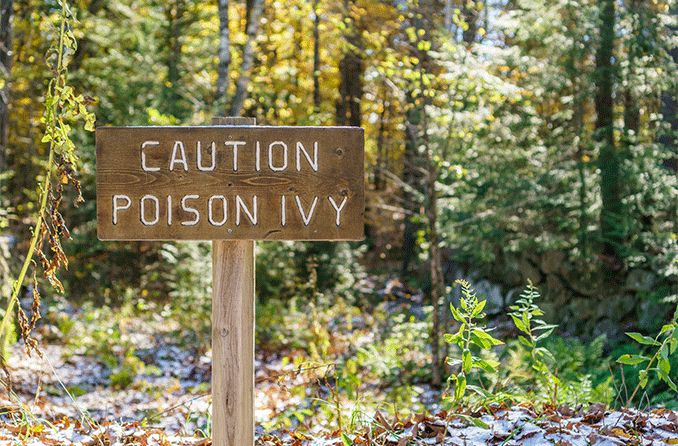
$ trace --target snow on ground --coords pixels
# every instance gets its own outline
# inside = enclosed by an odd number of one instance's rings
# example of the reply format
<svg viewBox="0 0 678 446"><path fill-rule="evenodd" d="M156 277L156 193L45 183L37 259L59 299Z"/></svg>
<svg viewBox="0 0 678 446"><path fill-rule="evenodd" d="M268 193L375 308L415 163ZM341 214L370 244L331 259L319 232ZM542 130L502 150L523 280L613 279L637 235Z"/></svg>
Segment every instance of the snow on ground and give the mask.
<svg viewBox="0 0 678 446"><path fill-rule="evenodd" d="M0 405L4 408L0 421L0 445L68 445L209 445L205 430L209 423L209 381L211 362L209 355L201 355L173 346L165 346L140 352L149 369L148 373L136 376L128 387L117 389L110 386L110 370L92 358L66 353L61 345L45 345L42 358L26 358L22 352L15 350L10 365L14 393L0 393ZM279 431L273 436L258 432L258 444L270 446L313 446L354 444L471 446L476 445L593 445L602 446L625 445L663 445L678 444L678 413L661 409L645 412L632 410L610 411L598 404L576 410L565 408L539 414L524 405L510 408L498 407L479 415L481 422L472 423L468 416L443 413L427 417L422 415L391 423L378 413L370 429L344 435L334 432L313 439L294 432ZM272 413L303 402L286 398L265 376L275 367L258 361L257 420L264 421Z"/></svg>

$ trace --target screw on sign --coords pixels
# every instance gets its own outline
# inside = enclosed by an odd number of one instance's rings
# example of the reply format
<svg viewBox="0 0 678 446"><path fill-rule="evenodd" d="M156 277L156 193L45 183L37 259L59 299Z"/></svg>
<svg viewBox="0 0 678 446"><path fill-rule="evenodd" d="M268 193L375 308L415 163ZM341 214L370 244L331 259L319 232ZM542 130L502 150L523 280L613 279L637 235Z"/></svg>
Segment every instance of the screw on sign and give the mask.
<svg viewBox="0 0 678 446"><path fill-rule="evenodd" d="M361 240L364 236L364 129L353 127L276 127L256 126L253 118L214 118L212 126L192 127L101 127L96 130L97 161L97 227L100 240L213 240L212 349L212 431L214 446L241 446L254 444L254 304L255 283L254 240Z"/></svg>

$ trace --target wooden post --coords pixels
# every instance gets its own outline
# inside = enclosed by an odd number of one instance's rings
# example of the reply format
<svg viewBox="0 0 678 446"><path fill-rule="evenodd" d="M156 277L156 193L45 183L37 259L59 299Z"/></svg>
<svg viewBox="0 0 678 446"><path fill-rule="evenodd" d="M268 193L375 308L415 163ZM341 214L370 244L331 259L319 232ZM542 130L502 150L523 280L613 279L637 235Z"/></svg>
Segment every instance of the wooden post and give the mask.
<svg viewBox="0 0 678 446"><path fill-rule="evenodd" d="M212 445L217 446L245 446L254 445L254 334L255 312L255 242L251 240L238 240L234 241L212 240L213 287L212 300ZM213 118L212 125L256 125L255 118L230 117L228 118Z"/></svg>

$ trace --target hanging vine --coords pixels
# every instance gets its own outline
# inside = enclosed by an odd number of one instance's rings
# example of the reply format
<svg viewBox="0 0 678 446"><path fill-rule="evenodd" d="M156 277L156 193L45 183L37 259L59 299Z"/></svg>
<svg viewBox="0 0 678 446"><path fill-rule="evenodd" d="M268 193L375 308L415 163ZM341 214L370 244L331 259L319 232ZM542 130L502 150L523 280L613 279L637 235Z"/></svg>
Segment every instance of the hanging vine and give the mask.
<svg viewBox="0 0 678 446"><path fill-rule="evenodd" d="M40 354L36 340L31 334L40 316L40 297L38 274L42 274L57 292L64 293L64 288L57 275L60 268L68 268L68 260L62 248L62 240L70 238L70 233L60 211L65 187L69 185L75 190L75 207L83 202L80 183L77 177L78 159L77 150L71 138L72 124L78 122L84 123L84 130L94 131L95 116L86 109L93 99L75 93L67 79L67 67L78 46L71 27L76 21L66 1L59 0L60 13L55 18L55 33L57 37L47 53L47 62L52 74L45 96L45 107L42 119L45 129L42 142L49 145L48 159L39 186L38 209L27 254L17 277L13 284L5 313L0 326L0 345L5 346L16 305L18 323L27 353L35 352ZM32 275L32 296L33 300L30 318L18 304L19 295L30 271ZM4 367L5 359L3 351L2 362Z"/></svg>

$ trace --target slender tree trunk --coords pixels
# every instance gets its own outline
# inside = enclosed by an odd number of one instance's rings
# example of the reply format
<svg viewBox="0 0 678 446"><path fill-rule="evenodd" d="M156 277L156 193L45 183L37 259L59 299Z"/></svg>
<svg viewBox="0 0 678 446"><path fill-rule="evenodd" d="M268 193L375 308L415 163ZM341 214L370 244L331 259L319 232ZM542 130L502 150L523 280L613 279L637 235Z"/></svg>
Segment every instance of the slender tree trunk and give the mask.
<svg viewBox="0 0 678 446"><path fill-rule="evenodd" d="M440 242L437 227L437 193L435 187L438 177L438 169L426 133L427 121L424 116L423 140L426 146L427 178L427 201L426 214L428 225L429 245L429 262L430 290L432 309L432 334L431 338L432 354L432 383L435 387L441 384L441 369L442 363L440 349L441 319L440 314L441 299L443 294L444 283L442 272L441 258L439 246Z"/></svg>
<svg viewBox="0 0 678 446"><path fill-rule="evenodd" d="M385 97L382 101L382 108L379 119L379 126L377 138L377 156L375 177L374 182L376 191L383 190L385 184L384 180L385 162L385 126L389 105L389 104Z"/></svg>
<svg viewBox="0 0 678 446"><path fill-rule="evenodd" d="M340 76L340 96L337 102L337 125L361 126L361 100L363 91L361 78L363 69L361 58L350 50L344 56L339 64Z"/></svg>
<svg viewBox="0 0 678 446"><path fill-rule="evenodd" d="M636 62L638 50L637 49L639 35L642 31L642 20L641 16L642 12L637 0L630 0L628 3L628 9L631 16L632 26L631 35L627 37L629 42L628 55L628 68L629 78L626 80L628 85L624 92L624 125L626 144L632 144L634 139L638 137L638 133L640 125L640 118L639 99L635 95L632 88L633 79L635 75Z"/></svg>
<svg viewBox="0 0 678 446"><path fill-rule="evenodd" d="M231 60L230 47L229 14L229 0L218 0L219 32L218 70L217 71L218 75L215 99L215 102L220 103L225 99L228 90L229 76L229 69Z"/></svg>
<svg viewBox="0 0 678 446"><path fill-rule="evenodd" d="M453 15L452 13L453 11L452 0L445 0L444 7L444 27L446 31L451 32L452 30L453 19Z"/></svg>
<svg viewBox="0 0 678 446"><path fill-rule="evenodd" d="M180 96L178 92L180 81L179 65L181 60L182 53L181 48L182 27L186 5L185 0L175 0L164 4L164 11L167 31L166 36L166 52L165 63L167 70L166 84L164 88L165 111L173 116L180 117Z"/></svg>
<svg viewBox="0 0 678 446"><path fill-rule="evenodd" d="M478 29L478 25L479 11L476 6L477 2L472 0L467 0L462 11L464 20L469 27L463 31L463 40L466 44L470 44L474 42L476 38Z"/></svg>
<svg viewBox="0 0 678 446"><path fill-rule="evenodd" d="M667 168L671 169L678 174L678 142L675 137L678 133L678 103L675 95L669 86L669 90L662 93L661 98L661 113L664 121L669 124L670 130L659 137L657 142L668 148L672 148L673 157L664 161ZM670 49L669 53L675 64L678 64L678 46L675 46ZM670 13L674 20L678 17L678 5L674 4L671 9ZM678 32L678 28L674 25L669 25L666 30L670 35L674 35ZM676 232L678 232L678 202L676 206L675 224Z"/></svg>
<svg viewBox="0 0 678 446"><path fill-rule="evenodd" d="M440 337L441 329L440 306L444 284L442 272L441 258L439 246L439 239L437 227L437 194L435 190L435 185L438 175L437 167L428 148L429 153L428 157L428 188L427 192L428 198L427 215L429 235L430 277L430 291L433 310L432 319L432 334L431 338L432 346L432 384L438 386L441 382L441 378L440 373L442 364L440 350Z"/></svg>
<svg viewBox="0 0 678 446"><path fill-rule="evenodd" d="M346 20L350 23L349 28L346 33L346 39L348 44L348 48L339 64L340 78L340 96L337 101L336 109L337 121L337 125L361 126L361 103L363 92L363 87L362 78L364 70L364 65L360 51L362 47L362 40L359 32L355 28L355 24L354 20L350 18L350 2L346 0L344 4Z"/></svg>
<svg viewBox="0 0 678 446"><path fill-rule="evenodd" d="M588 188L586 174L587 163L584 158L585 154L581 141L584 113L584 94L580 91L582 74L580 63L583 57L580 48L580 39L577 30L578 15L573 4L568 3L566 7L568 28L575 30L570 36L573 44L569 51L566 67L567 72L571 82L571 93L573 97L573 116L571 122L572 133L576 136L572 139L576 142L574 149L576 160L579 184L578 196L579 200L578 243L582 257L588 257L588 228L589 224L588 209Z"/></svg>
<svg viewBox="0 0 678 446"><path fill-rule="evenodd" d="M401 277L408 277L411 263L416 254L416 232L419 228L419 224L412 218L419 212L420 201L416 193L420 188L421 176L419 168L417 148L418 144L418 129L421 121L422 107L415 105L412 94L408 93L407 98L408 110L406 111L405 144L403 160L403 181L408 187L403 191L404 207L410 213L405 216L403 229Z"/></svg>
<svg viewBox="0 0 678 446"><path fill-rule="evenodd" d="M319 113L321 104L320 83L319 77L320 75L320 34L319 27L320 23L319 4L319 0L313 0L313 13L314 17L313 28L313 37L314 41L313 54L313 92L314 112Z"/></svg>
<svg viewBox="0 0 678 446"><path fill-rule="evenodd" d="M596 137L600 145L599 165L600 171L602 206L600 220L603 258L611 269L615 270L622 269L620 251L624 241L621 222L623 215L622 192L623 179L622 174L622 160L615 146L614 131L614 102L613 98L614 76L613 54L615 35L615 0L601 0L599 4L600 12L600 40L596 58L596 86L595 107L597 115L596 128Z"/></svg>
<svg viewBox="0 0 678 446"><path fill-rule="evenodd" d="M263 9L263 0L247 0L246 41L243 49L242 60L242 64L240 68L240 75L236 83L236 90L231 107L230 116L238 116L242 114L243 105L247 95L247 90L251 74L251 70L254 58L254 44L257 37Z"/></svg>
<svg viewBox="0 0 678 446"><path fill-rule="evenodd" d="M0 79L4 80L4 85L0 90L0 171L4 171L7 166L7 149L9 126L10 89L11 73L12 51L12 24L13 0L0 0Z"/></svg>

